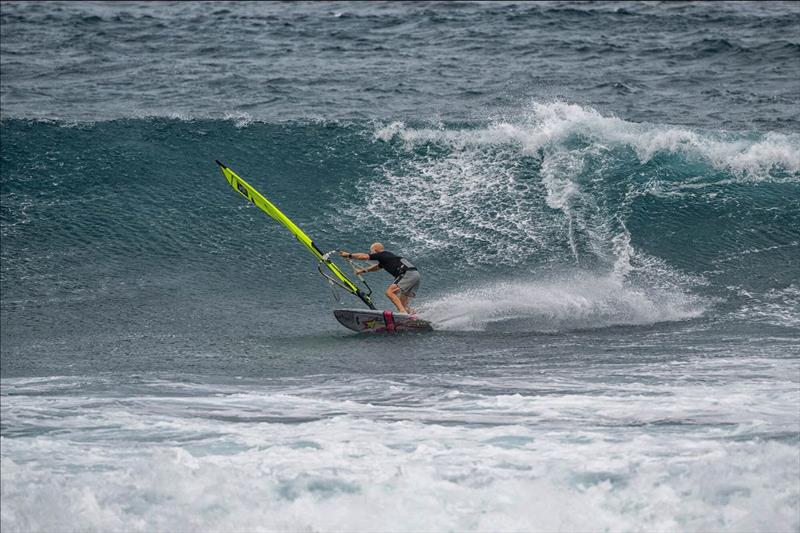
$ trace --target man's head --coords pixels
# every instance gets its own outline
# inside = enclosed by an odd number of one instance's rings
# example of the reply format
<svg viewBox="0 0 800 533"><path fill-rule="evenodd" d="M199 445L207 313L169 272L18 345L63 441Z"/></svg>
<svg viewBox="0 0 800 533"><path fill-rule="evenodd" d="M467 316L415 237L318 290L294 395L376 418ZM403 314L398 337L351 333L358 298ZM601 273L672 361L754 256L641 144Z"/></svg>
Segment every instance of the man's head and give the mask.
<svg viewBox="0 0 800 533"><path fill-rule="evenodd" d="M384 250L384 246L380 243L378 242L374 242L370 247L370 253L378 253L383 251Z"/></svg>

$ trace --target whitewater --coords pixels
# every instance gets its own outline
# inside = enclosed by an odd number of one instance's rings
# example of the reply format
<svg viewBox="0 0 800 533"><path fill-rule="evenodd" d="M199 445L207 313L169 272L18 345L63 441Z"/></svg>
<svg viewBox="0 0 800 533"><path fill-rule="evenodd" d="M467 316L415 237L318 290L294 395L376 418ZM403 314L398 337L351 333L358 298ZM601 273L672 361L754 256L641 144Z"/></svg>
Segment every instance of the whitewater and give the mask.
<svg viewBox="0 0 800 533"><path fill-rule="evenodd" d="M653 531L800 532L800 94L800 10L795 3L458 3L144 3L4 2L0 7L0 522L3 532L142 531ZM319 277L313 257L284 229L231 190L213 160L226 163L306 231L322 250L364 251L376 239L419 266L423 281L415 306L436 330L429 334L357 335L339 326L331 310L361 304ZM381 272L368 275L379 309L392 306L381 293L392 280Z"/></svg>

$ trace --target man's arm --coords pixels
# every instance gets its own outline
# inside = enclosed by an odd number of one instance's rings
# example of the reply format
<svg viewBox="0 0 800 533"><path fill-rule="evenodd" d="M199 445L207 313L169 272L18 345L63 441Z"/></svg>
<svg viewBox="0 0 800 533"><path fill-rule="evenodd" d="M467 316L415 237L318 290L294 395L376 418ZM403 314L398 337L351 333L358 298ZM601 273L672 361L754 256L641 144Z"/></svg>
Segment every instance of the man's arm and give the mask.
<svg viewBox="0 0 800 533"><path fill-rule="evenodd" d="M363 253L349 253L344 251L340 251L339 254L340 256L354 259L363 260L370 260L370 255ZM381 268L379 263L375 264L363 269L357 269L355 273L359 274L376 271Z"/></svg>
<svg viewBox="0 0 800 533"><path fill-rule="evenodd" d="M344 251L340 251L339 254L340 256L354 259L363 260L368 260L370 259L369 254L361 253L349 253Z"/></svg>

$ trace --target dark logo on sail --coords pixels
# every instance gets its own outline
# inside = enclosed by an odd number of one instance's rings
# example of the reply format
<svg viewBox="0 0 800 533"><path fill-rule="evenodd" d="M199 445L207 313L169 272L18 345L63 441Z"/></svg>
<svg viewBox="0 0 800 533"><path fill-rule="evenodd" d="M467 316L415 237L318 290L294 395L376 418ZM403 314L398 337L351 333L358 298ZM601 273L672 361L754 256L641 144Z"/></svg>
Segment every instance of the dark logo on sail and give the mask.
<svg viewBox="0 0 800 533"><path fill-rule="evenodd" d="M237 181L236 183L236 187L239 192L244 196L250 200L249 195L247 190L242 184L242 183Z"/></svg>

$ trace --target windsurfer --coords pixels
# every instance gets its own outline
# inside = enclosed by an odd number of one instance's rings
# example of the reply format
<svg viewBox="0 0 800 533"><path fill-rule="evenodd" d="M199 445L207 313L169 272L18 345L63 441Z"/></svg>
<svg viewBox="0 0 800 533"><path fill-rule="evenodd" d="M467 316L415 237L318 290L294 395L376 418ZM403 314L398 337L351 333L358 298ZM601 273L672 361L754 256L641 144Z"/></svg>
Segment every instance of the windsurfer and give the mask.
<svg viewBox="0 0 800 533"><path fill-rule="evenodd" d="M341 256L360 260L378 261L370 267L357 269L356 273L360 275L367 272L372 272L382 268L396 278L384 293L390 299L400 312L411 314L415 311L409 307L409 300L416 296L416 292L420 285L421 277L416 267L408 260L391 252L385 250L381 243L377 242L371 245L369 253L351 253L343 251L338 252Z"/></svg>

